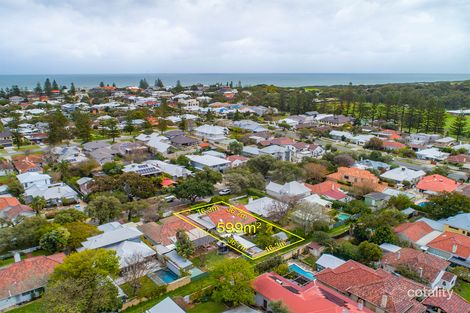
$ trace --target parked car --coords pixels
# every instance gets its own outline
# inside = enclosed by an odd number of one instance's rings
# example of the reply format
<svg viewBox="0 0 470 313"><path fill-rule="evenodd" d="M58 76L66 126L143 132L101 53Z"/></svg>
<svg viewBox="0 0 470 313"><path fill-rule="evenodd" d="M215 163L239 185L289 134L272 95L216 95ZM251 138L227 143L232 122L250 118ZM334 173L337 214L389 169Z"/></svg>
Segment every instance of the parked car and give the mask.
<svg viewBox="0 0 470 313"><path fill-rule="evenodd" d="M168 195L170 196L166 196L165 195L164 200L169 203L174 201L176 198L174 195Z"/></svg>
<svg viewBox="0 0 470 313"><path fill-rule="evenodd" d="M222 189L219 191L219 195L227 195L231 193L231 190L228 188L224 189Z"/></svg>

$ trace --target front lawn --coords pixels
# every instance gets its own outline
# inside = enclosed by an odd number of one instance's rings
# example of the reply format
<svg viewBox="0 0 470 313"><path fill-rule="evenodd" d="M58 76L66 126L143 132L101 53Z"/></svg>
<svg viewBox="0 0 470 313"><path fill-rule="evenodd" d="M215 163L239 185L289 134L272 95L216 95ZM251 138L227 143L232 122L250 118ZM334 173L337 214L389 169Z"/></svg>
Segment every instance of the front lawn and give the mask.
<svg viewBox="0 0 470 313"><path fill-rule="evenodd" d="M454 291L462 297L469 302L470 302L470 284L463 281L459 280L454 288Z"/></svg>
<svg viewBox="0 0 470 313"><path fill-rule="evenodd" d="M187 313L219 313L224 311L227 309L225 305L220 303L214 302L206 302L204 303L200 303L195 306L187 311Z"/></svg>
<svg viewBox="0 0 470 313"><path fill-rule="evenodd" d="M334 237L344 233L349 229L350 226L347 222L346 224L333 228L329 230L328 231L331 237Z"/></svg>
<svg viewBox="0 0 470 313"><path fill-rule="evenodd" d="M40 299L35 301L34 301L22 306L9 311L7 312L12 313L33 313L42 312L42 303Z"/></svg>

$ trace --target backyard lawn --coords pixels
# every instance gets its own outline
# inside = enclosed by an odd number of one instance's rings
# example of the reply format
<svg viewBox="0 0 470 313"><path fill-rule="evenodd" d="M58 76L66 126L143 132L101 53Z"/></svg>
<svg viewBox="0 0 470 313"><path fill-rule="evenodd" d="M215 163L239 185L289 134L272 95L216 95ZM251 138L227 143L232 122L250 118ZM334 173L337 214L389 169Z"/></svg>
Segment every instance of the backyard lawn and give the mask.
<svg viewBox="0 0 470 313"><path fill-rule="evenodd" d="M454 291L457 293L466 300L470 302L470 284L465 282L461 282L459 281L454 288Z"/></svg>
<svg viewBox="0 0 470 313"><path fill-rule="evenodd" d="M223 304L214 302L204 302L206 303L201 303L188 310L187 309L187 313L219 313L224 311L228 308Z"/></svg>
<svg viewBox="0 0 470 313"><path fill-rule="evenodd" d="M152 291L156 290L158 287L151 279L146 276L144 276L140 278L140 283L141 287L139 289L136 294L136 297L140 298L152 294ZM128 283L126 283L120 286L129 298L133 298L134 297L132 294L133 290L132 286Z"/></svg>
<svg viewBox="0 0 470 313"><path fill-rule="evenodd" d="M34 313L41 312L42 310L41 305L42 307L41 299L34 301L25 305L9 311L7 312L11 313Z"/></svg>
<svg viewBox="0 0 470 313"><path fill-rule="evenodd" d="M195 257L195 258L191 260L195 266L204 270L209 270L213 269L214 265L218 262L224 259L224 256L217 253L217 250L213 250L205 255L202 260L201 256Z"/></svg>

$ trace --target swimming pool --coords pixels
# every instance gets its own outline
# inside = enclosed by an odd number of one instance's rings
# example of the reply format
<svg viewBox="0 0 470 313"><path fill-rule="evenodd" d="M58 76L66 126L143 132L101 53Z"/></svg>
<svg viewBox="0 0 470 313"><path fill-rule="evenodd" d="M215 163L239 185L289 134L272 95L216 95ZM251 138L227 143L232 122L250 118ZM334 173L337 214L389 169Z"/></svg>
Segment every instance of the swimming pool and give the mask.
<svg viewBox="0 0 470 313"><path fill-rule="evenodd" d="M161 269L153 273L165 283L167 284L172 282L178 279L179 277L175 274L169 270L165 269Z"/></svg>
<svg viewBox="0 0 470 313"><path fill-rule="evenodd" d="M348 220L350 217L350 215L346 213L341 213L336 216L339 219L337 220L343 221Z"/></svg>
<svg viewBox="0 0 470 313"><path fill-rule="evenodd" d="M292 264L288 266L288 267L290 271L293 271L302 276L312 281L316 279L313 273L305 270L300 267L296 264Z"/></svg>

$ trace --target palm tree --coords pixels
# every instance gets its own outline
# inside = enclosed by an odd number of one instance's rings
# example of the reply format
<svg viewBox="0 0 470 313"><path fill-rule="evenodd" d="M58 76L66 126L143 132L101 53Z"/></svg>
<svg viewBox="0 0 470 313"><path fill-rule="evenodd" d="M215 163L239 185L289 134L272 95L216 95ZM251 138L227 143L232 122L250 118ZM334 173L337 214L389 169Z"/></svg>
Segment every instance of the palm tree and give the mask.
<svg viewBox="0 0 470 313"><path fill-rule="evenodd" d="M47 203L47 202L44 197L40 196L37 196L33 198L30 207L35 211L38 216L40 212L40 211L46 207Z"/></svg>
<svg viewBox="0 0 470 313"><path fill-rule="evenodd" d="M58 163L57 162L56 168L57 170L60 174L62 179L67 176L70 165L69 161L63 160Z"/></svg>

